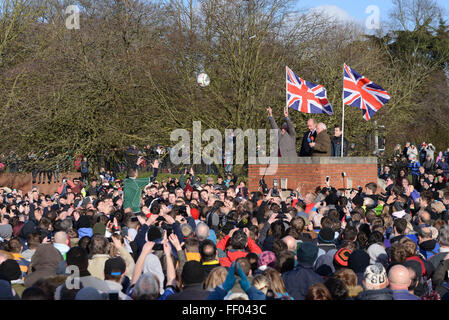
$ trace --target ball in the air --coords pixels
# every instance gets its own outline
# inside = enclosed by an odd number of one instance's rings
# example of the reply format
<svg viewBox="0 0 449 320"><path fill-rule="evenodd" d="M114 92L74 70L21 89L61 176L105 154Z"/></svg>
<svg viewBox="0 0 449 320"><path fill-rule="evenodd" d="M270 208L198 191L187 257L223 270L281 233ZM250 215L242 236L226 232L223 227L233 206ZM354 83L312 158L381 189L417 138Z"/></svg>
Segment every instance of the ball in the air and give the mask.
<svg viewBox="0 0 449 320"><path fill-rule="evenodd" d="M204 73L200 73L197 78L197 82L199 86L204 87L208 86L210 83L210 79L208 75Z"/></svg>

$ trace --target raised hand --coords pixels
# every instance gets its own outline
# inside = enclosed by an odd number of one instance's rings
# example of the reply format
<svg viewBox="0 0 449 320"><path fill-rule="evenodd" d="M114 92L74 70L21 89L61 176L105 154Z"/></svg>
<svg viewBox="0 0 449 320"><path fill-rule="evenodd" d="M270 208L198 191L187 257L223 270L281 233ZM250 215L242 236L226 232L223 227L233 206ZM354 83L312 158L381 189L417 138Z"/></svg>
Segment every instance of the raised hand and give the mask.
<svg viewBox="0 0 449 320"><path fill-rule="evenodd" d="M272 117L272 111L271 107L268 107L267 110L269 116Z"/></svg>
<svg viewBox="0 0 449 320"><path fill-rule="evenodd" d="M114 247L118 249L122 247L122 244L120 240L115 237L111 236Z"/></svg>
<svg viewBox="0 0 449 320"><path fill-rule="evenodd" d="M169 240L175 248L178 251L182 250L182 248L178 238L173 232L172 235L171 233L168 239L169 239Z"/></svg>
<svg viewBox="0 0 449 320"><path fill-rule="evenodd" d="M236 263L237 271L240 278L239 282L242 289L246 292L248 291L251 285L242 269L240 265L240 263Z"/></svg>
<svg viewBox="0 0 449 320"><path fill-rule="evenodd" d="M287 118L289 114L288 112L288 108L286 107L284 107L284 116Z"/></svg>
<svg viewBox="0 0 449 320"><path fill-rule="evenodd" d="M270 224L271 224L276 221L278 214L276 213L274 213L269 217L268 222Z"/></svg>
<svg viewBox="0 0 449 320"><path fill-rule="evenodd" d="M222 285L223 289L227 292L229 292L234 286L236 280L235 273L235 262L232 262L232 263L228 271L228 273L224 282Z"/></svg>
<svg viewBox="0 0 449 320"><path fill-rule="evenodd" d="M155 244L155 242L151 241L149 241L145 243L142 249L142 254L148 254L152 252L153 250L153 248Z"/></svg>

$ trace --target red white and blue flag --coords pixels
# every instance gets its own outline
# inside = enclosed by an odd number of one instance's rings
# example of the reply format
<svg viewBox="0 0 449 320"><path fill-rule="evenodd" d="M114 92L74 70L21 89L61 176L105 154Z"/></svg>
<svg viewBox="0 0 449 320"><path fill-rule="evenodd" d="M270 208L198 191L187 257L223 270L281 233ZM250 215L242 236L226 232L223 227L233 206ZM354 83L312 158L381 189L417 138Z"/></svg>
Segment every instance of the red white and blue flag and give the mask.
<svg viewBox="0 0 449 320"><path fill-rule="evenodd" d="M322 85L318 85L304 80L296 75L290 68L286 66L286 89L287 107L306 113L323 114L333 115L333 110L331 105L327 98L326 90Z"/></svg>
<svg viewBox="0 0 449 320"><path fill-rule="evenodd" d="M343 97L344 105L349 105L361 109L363 113L363 118L368 121L380 108L390 100L390 94L384 89L358 73L344 63L344 74Z"/></svg>

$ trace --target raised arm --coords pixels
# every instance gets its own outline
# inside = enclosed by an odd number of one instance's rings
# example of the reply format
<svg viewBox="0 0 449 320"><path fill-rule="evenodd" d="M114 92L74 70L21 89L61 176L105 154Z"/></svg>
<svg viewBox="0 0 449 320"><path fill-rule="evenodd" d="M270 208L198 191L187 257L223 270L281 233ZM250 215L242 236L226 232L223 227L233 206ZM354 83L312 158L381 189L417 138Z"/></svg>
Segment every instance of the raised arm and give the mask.
<svg viewBox="0 0 449 320"><path fill-rule="evenodd" d="M270 123L273 129L279 129L272 115L272 110L270 106L268 109L267 107L267 110L269 118Z"/></svg>
<svg viewBox="0 0 449 320"><path fill-rule="evenodd" d="M287 123L287 130L288 134L292 136L296 136L296 132L293 124L289 117L288 110L289 109L285 107L284 109L284 113L285 119Z"/></svg>

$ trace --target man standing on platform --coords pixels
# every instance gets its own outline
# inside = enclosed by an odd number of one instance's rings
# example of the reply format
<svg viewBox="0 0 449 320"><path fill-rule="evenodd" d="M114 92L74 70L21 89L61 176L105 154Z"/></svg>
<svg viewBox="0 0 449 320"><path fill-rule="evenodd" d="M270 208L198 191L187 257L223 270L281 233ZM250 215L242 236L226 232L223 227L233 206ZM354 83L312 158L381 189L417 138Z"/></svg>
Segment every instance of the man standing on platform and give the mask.
<svg viewBox="0 0 449 320"><path fill-rule="evenodd" d="M318 124L316 128L317 134L316 138L314 142L309 143L309 145L313 150L312 157L329 157L330 155L331 143L330 138L326 131L326 125L323 123L318 123Z"/></svg>
<svg viewBox="0 0 449 320"><path fill-rule="evenodd" d="M302 157L308 157L312 156L313 150L310 146L310 143L316 142L315 141L317 134L316 128L317 126L316 120L312 118L307 121L308 131L304 133L300 152L299 156Z"/></svg>
<svg viewBox="0 0 449 320"><path fill-rule="evenodd" d="M279 145L278 156L283 157L297 157L296 146L296 132L292 122L288 116L288 109L284 108L285 121L282 126L280 132L279 130L278 143ZM270 106L267 110L268 111L269 119L271 125L273 129L279 129L272 115L272 110Z"/></svg>
<svg viewBox="0 0 449 320"><path fill-rule="evenodd" d="M341 157L341 151L342 135L342 131L340 126L335 126L334 131L334 137L332 138L331 145L331 156L334 157ZM348 140L345 138L343 138L343 144L344 142L343 149L343 156L345 157L347 156L348 148Z"/></svg>

